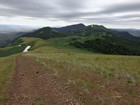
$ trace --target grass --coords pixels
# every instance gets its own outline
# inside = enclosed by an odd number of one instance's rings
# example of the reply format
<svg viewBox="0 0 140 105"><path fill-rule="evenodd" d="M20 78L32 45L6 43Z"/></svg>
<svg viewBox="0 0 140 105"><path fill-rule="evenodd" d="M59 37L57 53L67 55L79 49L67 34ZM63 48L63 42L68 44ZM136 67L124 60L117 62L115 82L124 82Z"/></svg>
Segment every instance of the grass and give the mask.
<svg viewBox="0 0 140 105"><path fill-rule="evenodd" d="M0 48L0 57L5 57L16 54L21 53L26 47L26 45L21 45L23 46L16 46L4 48Z"/></svg>
<svg viewBox="0 0 140 105"><path fill-rule="evenodd" d="M75 47L70 45L71 40L76 37L74 36L72 37L60 38L56 38L47 40L47 46L51 47L56 50L58 50L54 52L70 52L73 53L71 52L76 53L74 52L79 53L92 53L86 50L75 48ZM51 50L52 52L55 50ZM46 51L45 49L44 51Z"/></svg>
<svg viewBox="0 0 140 105"><path fill-rule="evenodd" d="M10 81L12 77L13 71L14 73L15 65L15 56L12 56L8 57L0 58L0 105L3 105L6 98L5 95L5 91L6 91L8 86L10 83Z"/></svg>
<svg viewBox="0 0 140 105"><path fill-rule="evenodd" d="M35 100L37 101L37 105L42 105L42 101L40 97L39 97Z"/></svg>
<svg viewBox="0 0 140 105"><path fill-rule="evenodd" d="M84 97L87 102L88 103L92 104L96 104L107 103L107 104L116 103L121 104L119 103L129 104L129 100L131 99L133 104L138 101L138 96L140 96L138 92L140 84L140 57L138 56L131 56L109 55L99 54L88 52L88 51L75 48L74 47L69 45L70 38L54 38L56 39L51 39L46 41L44 46L41 47L34 50L27 54L25 55L37 61L38 63L46 68L47 72L51 74L53 76L63 81L67 84L71 85L71 86L75 91L76 92ZM121 96L120 102L117 101L119 96L120 98ZM92 94L94 93L95 95ZM133 94L136 93L135 95Z"/></svg>
<svg viewBox="0 0 140 105"><path fill-rule="evenodd" d="M16 46L20 44L27 45L32 45L31 51L24 55L36 61L40 65L44 67L48 73L58 79L71 86L71 87L79 99L84 100L90 105L94 105L104 104L102 105L108 104L106 105L115 104L121 104L125 105L134 104L138 104L140 95L139 91L140 87L140 57L138 56L131 56L111 55L107 55L94 53L83 49L79 49L69 45L69 42L75 37L68 37L64 38L57 38L46 40L47 41L37 38L23 38L19 41L15 42L12 46ZM12 57L9 57L5 58L1 58L0 60L2 64L6 64L7 63L13 67L14 63L14 62L10 61L15 58ZM11 70L6 72L11 73L12 69L7 69L8 66L2 65L2 70L6 71L4 70ZM4 78L7 78L11 75L7 75L7 77L5 75ZM0 87L0 91L4 90Z"/></svg>
<svg viewBox="0 0 140 105"><path fill-rule="evenodd" d="M47 51L45 55L45 53L40 54L37 50L37 53L27 54L30 56L34 56L38 59L43 61L42 62L46 59L50 61L51 62L55 62L59 64L68 64L73 65L73 67L77 66L78 65L83 68L88 68L88 71L94 71L101 75L102 76L108 78L106 77L115 76L117 78L121 77L120 76L129 78L128 79L128 82L133 81L137 82L138 84L140 81L140 72L139 67L140 69L139 61L140 63L140 57L134 56L136 57L128 56L115 56L109 55L93 54L75 53L66 52L64 53L58 53L52 52L50 54L50 47L47 54ZM51 65L51 67L55 67L55 65ZM43 50L45 50L44 48Z"/></svg>
<svg viewBox="0 0 140 105"><path fill-rule="evenodd" d="M22 37L24 38L17 39L15 40L9 45L5 48L0 48L0 57L4 57L12 55L22 53L20 52L24 52L23 51L26 47L27 46L29 45L33 47L29 50L33 50L41 46L43 46L47 43L43 40L38 38L28 38ZM20 45L22 46L19 46Z"/></svg>

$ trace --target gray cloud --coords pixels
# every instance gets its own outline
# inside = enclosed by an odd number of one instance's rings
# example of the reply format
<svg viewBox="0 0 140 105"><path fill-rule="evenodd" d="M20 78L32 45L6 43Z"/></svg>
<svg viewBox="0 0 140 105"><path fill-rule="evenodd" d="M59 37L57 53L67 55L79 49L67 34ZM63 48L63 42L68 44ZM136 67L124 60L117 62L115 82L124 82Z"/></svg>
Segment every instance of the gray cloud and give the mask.
<svg viewBox="0 0 140 105"><path fill-rule="evenodd" d="M129 12L140 12L140 2L138 2L134 3L136 2L132 3L120 4L119 4L107 7L108 8L104 10L97 13L109 14L107 13L116 13Z"/></svg>
<svg viewBox="0 0 140 105"><path fill-rule="evenodd" d="M106 8L103 10L95 12L78 12L74 11L76 12L66 13L58 15L58 18L69 19L74 18L78 18L86 16L90 16L90 17L106 15L111 14L124 13L122 16L114 16L115 19L117 17L118 19L125 18L140 18L140 14L134 14L125 15L125 13L133 12L138 12L140 13L140 2L136 3L131 3L131 4L129 3L116 5L110 6Z"/></svg>
<svg viewBox="0 0 140 105"><path fill-rule="evenodd" d="M126 18L124 19L130 18L128 19L135 18L140 18L140 14L131 14L127 15L117 16L120 18Z"/></svg>
<svg viewBox="0 0 140 105"><path fill-rule="evenodd" d="M56 16L62 13L69 11L71 12L72 10L75 11L76 11L83 7L82 3L79 4L79 2L74 0L53 0L56 2L44 3L40 3L40 1L34 0L0 0L0 3L1 5L9 7L9 9L0 9L0 13L2 13L2 14L7 16L8 15L23 16L36 17L40 17L44 18L44 17L46 18L50 16Z"/></svg>
<svg viewBox="0 0 140 105"><path fill-rule="evenodd" d="M105 9L99 10L101 11L92 12L92 10L86 11L83 12L84 9L87 9L88 5L86 1L84 0L54 0L50 1L42 0L0 0L0 16L13 17L21 16L28 17L38 18L41 19L41 18L49 20L62 20L68 22L68 21L72 22L87 22L91 23L92 22L103 23L114 24L118 22L125 22L129 23L136 22L136 21L140 22L140 8L140 2L128 3L130 2L123 4L113 4L113 2L111 6L107 6L103 8ZM120 16L110 15L113 14L117 14L119 13L123 14ZM94 1L93 3L93 10L97 8L95 7L94 6ZM139 13L135 14L132 14L132 12L139 12ZM138 18L137 20L131 18ZM125 13L131 13L126 15L125 14ZM3 7L5 6L6 8Z"/></svg>
<svg viewBox="0 0 140 105"><path fill-rule="evenodd" d="M74 10L75 11L79 10L85 7L84 6L85 1L81 0L58 0L59 7L60 5L62 8L63 9L70 11Z"/></svg>
<svg viewBox="0 0 140 105"><path fill-rule="evenodd" d="M37 2L34 1L36 0L0 0L0 3L1 5L9 7L9 9L0 9L0 15L2 12L2 14L7 16L8 15L18 16L22 16L37 17L42 17L47 15L47 13L53 12L55 8L51 7L53 6L43 4L42 2L42 4Z"/></svg>

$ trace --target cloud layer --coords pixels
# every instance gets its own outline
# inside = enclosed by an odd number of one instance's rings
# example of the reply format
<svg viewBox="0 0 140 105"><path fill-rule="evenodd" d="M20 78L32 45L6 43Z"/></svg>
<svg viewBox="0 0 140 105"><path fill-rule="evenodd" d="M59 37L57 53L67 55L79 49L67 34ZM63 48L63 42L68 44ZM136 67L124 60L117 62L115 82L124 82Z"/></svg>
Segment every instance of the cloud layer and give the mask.
<svg viewBox="0 0 140 105"><path fill-rule="evenodd" d="M77 22L88 24L101 24L106 25L109 27L124 27L140 28L139 23L140 25L140 4L139 0L118 0L115 2L111 0L97 0L99 1L91 0L53 0L49 1L45 0L0 0L0 18L2 21L0 24L13 24L34 25L62 25L74 23L79 23Z"/></svg>

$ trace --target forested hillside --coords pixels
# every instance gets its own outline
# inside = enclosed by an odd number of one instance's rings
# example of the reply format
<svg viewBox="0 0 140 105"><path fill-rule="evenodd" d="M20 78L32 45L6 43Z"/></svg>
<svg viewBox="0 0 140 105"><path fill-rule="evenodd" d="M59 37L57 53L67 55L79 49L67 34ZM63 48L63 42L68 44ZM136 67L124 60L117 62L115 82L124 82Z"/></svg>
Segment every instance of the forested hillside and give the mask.
<svg viewBox="0 0 140 105"><path fill-rule="evenodd" d="M25 35L27 37L35 37L45 39L55 38L66 37L71 37L76 36L79 38L73 39L70 43L70 44L75 46L76 47L89 50L91 51L95 51L99 53L112 54L132 55L140 55L140 38L138 37L136 37L127 32L123 31L118 31L109 29L101 25L92 25L86 26L83 24L75 24L77 25L65 26L67 27L57 28L45 27L38 30Z"/></svg>

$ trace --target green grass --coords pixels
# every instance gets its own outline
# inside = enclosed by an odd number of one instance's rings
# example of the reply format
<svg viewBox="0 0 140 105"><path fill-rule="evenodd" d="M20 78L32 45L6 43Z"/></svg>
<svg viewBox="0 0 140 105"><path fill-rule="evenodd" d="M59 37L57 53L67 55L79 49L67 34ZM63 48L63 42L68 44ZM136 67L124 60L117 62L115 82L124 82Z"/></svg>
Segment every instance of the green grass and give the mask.
<svg viewBox="0 0 140 105"><path fill-rule="evenodd" d="M18 47L20 46L16 46L4 48L0 48L0 57L4 57L16 54L23 52L23 51L26 47L28 45L21 45L23 46Z"/></svg>
<svg viewBox="0 0 140 105"><path fill-rule="evenodd" d="M23 42L22 44L31 45L32 46L31 50L38 48L42 46L45 46L46 45L46 41L42 39L38 38L28 38L24 37L20 39L24 41Z"/></svg>
<svg viewBox="0 0 140 105"><path fill-rule="evenodd" d="M39 97L35 100L37 101L37 105L42 105L42 101L40 97Z"/></svg>
<svg viewBox="0 0 140 105"><path fill-rule="evenodd" d="M140 72L139 67L140 69L139 61L140 63L140 57L138 56L130 56L112 55L108 55L92 53L88 51L79 49L69 45L71 38L67 37L69 38L59 38L51 39L46 41L41 39L33 38L24 38L24 39L26 43L31 40L35 41L35 39L37 43L34 44L33 48L34 50L30 53L27 55L38 57L36 58L43 59L53 60L56 62L65 63L71 63L77 65L81 64L80 65L90 68L90 70L98 72L101 75L105 77L112 76L112 75L117 77L118 76L130 76L134 77L138 82L139 80L139 76ZM42 47L39 47L40 46Z"/></svg>
<svg viewBox="0 0 140 105"><path fill-rule="evenodd" d="M123 93L127 94L125 98L122 96L127 105L128 104L130 103L126 100L130 100L126 97L132 97L132 101L137 100L138 93L138 89L131 88L131 84L133 84L139 87L140 85L140 57L138 56L130 56L112 55L108 55L92 53L88 51L75 48L74 47L69 45L69 41L72 39L68 37L66 38L60 38L62 39L57 38L48 40L42 43L46 46L42 46L32 51L25 55L27 56L34 60L35 60L46 69L48 73L57 78L72 86L76 92L82 93L87 102L91 104L100 104L100 101L96 101L96 100L91 98L92 96L91 92L94 90L97 90L98 94L107 94L105 95L99 96L103 99L104 103L111 104L111 101L107 101L113 99L109 98L110 97L118 97L120 96L115 96L113 95L117 93L115 92L111 92L107 88L109 84L112 84L117 88L121 90L116 92L123 95ZM134 97L133 93L137 93L137 94L135 94L136 97ZM113 98L114 102L116 101L116 98ZM108 96L108 100L105 98ZM123 92L122 93L119 91L123 91Z"/></svg>
<svg viewBox="0 0 140 105"><path fill-rule="evenodd" d="M13 73L15 69L15 56L9 56L11 57L0 58L0 105L3 105L6 98L5 95L5 91L6 91L8 86L10 83L10 81L12 77Z"/></svg>
<svg viewBox="0 0 140 105"><path fill-rule="evenodd" d="M88 70L97 72L98 73L104 77L115 76L115 77L122 76L126 77L131 76L138 82L140 81L140 68L139 61L140 63L140 57L136 56L118 56L110 55L94 54L76 53L65 52L63 53L52 52L49 50L57 51L56 49L52 49L48 48L48 51L48 52L46 51L46 55L45 53L40 53L38 52L39 48L37 51L37 53L31 53L27 55L32 56L33 56L40 60L42 60L46 59L51 61L54 62L62 64L65 63L69 63L73 65L78 65L82 67L88 68ZM44 47L43 51L44 50L47 50L47 48L45 49ZM39 50L42 50L42 47L41 49ZM53 68L53 65L52 66Z"/></svg>
<svg viewBox="0 0 140 105"><path fill-rule="evenodd" d="M72 87L73 91L83 97L90 105L97 104L97 105L102 103L104 104L108 104L117 103L118 97L122 97L123 99L124 104L130 104L129 99L133 105L138 100L138 96L140 95L138 91L140 87L140 57L138 56L131 56L111 55L99 54L87 51L88 50L80 49L76 48L68 44L74 37L67 37L65 38L56 38L47 40L43 40L38 38L22 38L22 40L15 44L13 45L16 46L19 44L32 45L31 51L27 53L24 55L36 61L40 65L44 67L48 73L49 73L56 78L63 81ZM92 92L96 93L95 96ZM4 60L1 61L4 62Z"/></svg>
<svg viewBox="0 0 140 105"><path fill-rule="evenodd" d="M74 52L79 53L92 53L86 50L77 48L71 45L70 44L70 43L73 38L77 38L77 35L76 37L74 36L72 37L58 38L51 39L47 40L47 46L51 47L55 50L51 50L53 53L53 51L56 52L69 52L73 53L71 52L76 53Z"/></svg>
<svg viewBox="0 0 140 105"><path fill-rule="evenodd" d="M33 50L41 46L43 46L47 43L43 40L38 38L28 38L22 37L24 38L17 39L15 40L9 45L5 48L0 48L0 57L4 57L12 55L22 53L20 52L24 52L23 51L26 47L27 46L29 45L33 47L29 50ZM20 45L22 46L17 46Z"/></svg>

